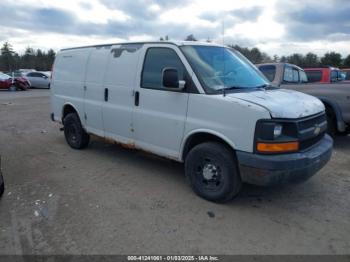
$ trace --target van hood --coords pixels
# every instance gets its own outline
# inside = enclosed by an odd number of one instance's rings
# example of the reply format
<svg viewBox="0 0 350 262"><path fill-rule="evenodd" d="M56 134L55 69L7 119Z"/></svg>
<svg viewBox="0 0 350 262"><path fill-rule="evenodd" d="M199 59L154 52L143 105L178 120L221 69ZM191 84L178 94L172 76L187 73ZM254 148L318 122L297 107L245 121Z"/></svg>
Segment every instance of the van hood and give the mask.
<svg viewBox="0 0 350 262"><path fill-rule="evenodd" d="M294 119L308 116L316 114L321 112L325 110L323 103L315 97L306 94L291 90L281 89L274 89L272 90L260 90L249 92L243 92L227 94L228 97L232 98L236 98L261 106L267 109L270 113L273 118L287 118Z"/></svg>

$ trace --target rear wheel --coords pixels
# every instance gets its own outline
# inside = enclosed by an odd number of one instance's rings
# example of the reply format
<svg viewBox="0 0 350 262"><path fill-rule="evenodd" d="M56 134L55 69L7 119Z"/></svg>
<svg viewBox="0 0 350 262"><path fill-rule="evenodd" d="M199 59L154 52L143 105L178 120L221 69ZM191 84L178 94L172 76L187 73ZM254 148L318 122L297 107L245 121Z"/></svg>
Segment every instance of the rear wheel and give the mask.
<svg viewBox="0 0 350 262"><path fill-rule="evenodd" d="M237 165L233 152L223 144L215 142L207 142L195 146L188 154L185 161L185 173L195 193L207 200L217 202L224 202L230 200L239 193L242 184Z"/></svg>
<svg viewBox="0 0 350 262"><path fill-rule="evenodd" d="M64 132L67 143L73 148L76 149L82 149L88 146L90 138L90 137L83 128L80 121L79 116L75 113L70 113L65 116L65 117L63 121L64 127Z"/></svg>

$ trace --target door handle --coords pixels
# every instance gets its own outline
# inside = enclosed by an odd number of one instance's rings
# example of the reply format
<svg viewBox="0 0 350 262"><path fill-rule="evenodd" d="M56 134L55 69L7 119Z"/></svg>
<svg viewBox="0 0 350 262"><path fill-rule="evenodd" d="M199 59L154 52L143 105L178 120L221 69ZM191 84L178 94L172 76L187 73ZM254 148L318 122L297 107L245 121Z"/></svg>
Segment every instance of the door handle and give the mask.
<svg viewBox="0 0 350 262"><path fill-rule="evenodd" d="M137 90L135 93L135 102L134 100L135 106L139 106L139 93Z"/></svg>
<svg viewBox="0 0 350 262"><path fill-rule="evenodd" d="M104 101L106 101L107 103L108 99L109 92L108 88L105 88L104 91Z"/></svg>

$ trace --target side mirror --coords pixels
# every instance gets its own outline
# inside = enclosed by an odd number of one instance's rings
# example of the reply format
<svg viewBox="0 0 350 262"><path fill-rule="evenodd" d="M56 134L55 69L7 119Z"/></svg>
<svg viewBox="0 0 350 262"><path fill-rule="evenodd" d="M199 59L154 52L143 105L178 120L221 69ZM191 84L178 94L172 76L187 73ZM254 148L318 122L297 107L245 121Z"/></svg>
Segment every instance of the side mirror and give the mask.
<svg viewBox="0 0 350 262"><path fill-rule="evenodd" d="M164 68L163 71L162 76L163 74L163 79L162 81L165 88L182 90L185 86L185 81L183 80L179 80L178 73L177 69L173 68Z"/></svg>

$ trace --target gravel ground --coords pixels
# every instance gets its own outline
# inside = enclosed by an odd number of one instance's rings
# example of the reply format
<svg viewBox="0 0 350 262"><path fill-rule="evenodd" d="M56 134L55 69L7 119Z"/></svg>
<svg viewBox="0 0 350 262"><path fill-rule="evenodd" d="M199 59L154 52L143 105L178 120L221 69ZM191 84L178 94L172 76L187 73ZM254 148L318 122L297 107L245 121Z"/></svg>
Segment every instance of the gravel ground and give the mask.
<svg viewBox="0 0 350 262"><path fill-rule="evenodd" d="M198 197L191 191L184 178L182 165L137 151L128 150L93 139L88 149L80 151L73 150L66 143L58 125L50 121L49 90L32 90L25 92L14 92L0 91L0 151L7 190L0 202L0 254L191 254L350 254L350 137L337 137L332 159L328 165L310 180L302 184L278 188L264 188L244 186L242 193L232 202L220 205L208 202Z"/></svg>

